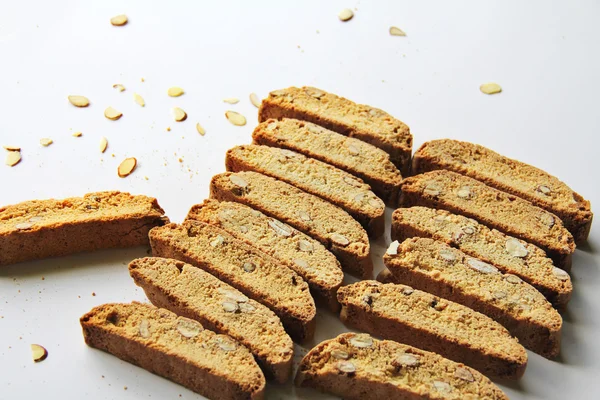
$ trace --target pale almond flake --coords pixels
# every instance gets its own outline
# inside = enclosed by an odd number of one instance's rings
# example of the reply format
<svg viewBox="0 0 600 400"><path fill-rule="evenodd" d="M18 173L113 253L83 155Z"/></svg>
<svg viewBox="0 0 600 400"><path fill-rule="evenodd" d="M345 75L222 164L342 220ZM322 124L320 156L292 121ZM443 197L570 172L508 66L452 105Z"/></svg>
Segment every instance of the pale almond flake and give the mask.
<svg viewBox="0 0 600 400"><path fill-rule="evenodd" d="M256 265L254 263L250 262L245 262L242 267L244 271L248 273L252 273L256 269Z"/></svg>
<svg viewBox="0 0 600 400"><path fill-rule="evenodd" d="M230 178L231 183L232 183L237 186L243 188L247 187L248 185L247 181L245 180L241 177L237 175L230 175L229 180Z"/></svg>
<svg viewBox="0 0 600 400"><path fill-rule="evenodd" d="M334 358L338 359L345 360L349 358L349 354L346 351L338 349L335 349L331 350L331 356Z"/></svg>
<svg viewBox="0 0 600 400"><path fill-rule="evenodd" d="M491 95L492 94L500 93L503 89L497 83L493 83L489 82L491 83L485 83L480 86L480 91L485 94Z"/></svg>
<svg viewBox="0 0 600 400"><path fill-rule="evenodd" d="M399 367L414 367L419 365L420 363L419 358L415 355L407 353L403 353L396 356L396 358L392 361L392 365Z"/></svg>
<svg viewBox="0 0 600 400"><path fill-rule="evenodd" d="M168 96L173 97L178 97L184 94L184 90L182 88L178 87L172 87L168 89Z"/></svg>
<svg viewBox="0 0 600 400"><path fill-rule="evenodd" d="M227 302L223 302L222 305L224 311L229 313L233 313L240 309L239 308L238 304L235 302L225 301Z"/></svg>
<svg viewBox="0 0 600 400"><path fill-rule="evenodd" d="M489 264L474 258L469 258L467 262L468 265L473 269L485 274L494 274L499 273L498 269L495 267Z"/></svg>
<svg viewBox="0 0 600 400"><path fill-rule="evenodd" d="M142 96L136 93L134 93L134 101L139 105L142 107L145 107L145 102Z"/></svg>
<svg viewBox="0 0 600 400"><path fill-rule="evenodd" d="M198 322L196 321L184 319L179 319L177 323L177 329L181 335L187 338L192 338L198 336L200 332L204 330L203 326Z"/></svg>
<svg viewBox="0 0 600 400"><path fill-rule="evenodd" d="M446 382L435 380L432 383L433 387L438 391L444 393L449 393L451 390L451 385Z"/></svg>
<svg viewBox="0 0 600 400"><path fill-rule="evenodd" d="M77 107L85 107L89 106L90 102L89 101L86 97L79 95L69 95L68 98L69 102L73 105Z"/></svg>
<svg viewBox="0 0 600 400"><path fill-rule="evenodd" d="M227 98L223 99L224 102L230 104L236 104L240 101L239 100L238 98Z"/></svg>
<svg viewBox="0 0 600 400"><path fill-rule="evenodd" d="M517 239L513 238L509 238L506 242L505 244L505 248L506 250L511 256L516 257L522 258L527 256L528 255L528 251L526 247Z"/></svg>
<svg viewBox="0 0 600 400"><path fill-rule="evenodd" d="M355 365L351 362L347 361L341 361L336 364L337 369L342 372L347 373L353 373L357 370L356 369Z"/></svg>
<svg viewBox="0 0 600 400"><path fill-rule="evenodd" d="M122 26L126 24L127 24L128 20L127 16L123 14L122 15L118 15L110 19L110 23L114 26Z"/></svg>
<svg viewBox="0 0 600 400"><path fill-rule="evenodd" d="M474 378L472 373L467 369L465 368L459 367L454 371L454 376L460 379L470 382L474 382Z"/></svg>
<svg viewBox="0 0 600 400"><path fill-rule="evenodd" d="M386 249L386 254L391 255L397 255L398 253L399 242L396 240L392 242L391 242L387 250Z"/></svg>
<svg viewBox="0 0 600 400"><path fill-rule="evenodd" d="M187 119L187 115L184 110L178 107L174 107L173 110L173 114L175 121L180 122L181 122Z"/></svg>
<svg viewBox="0 0 600 400"><path fill-rule="evenodd" d="M149 322L147 319L143 319L140 323L139 328L139 333L142 337L146 338L150 337L149 326Z"/></svg>
<svg viewBox="0 0 600 400"><path fill-rule="evenodd" d="M347 8L348 9L343 9L338 15L339 19L344 22L348 21L353 18L354 14L352 10Z"/></svg>
<svg viewBox="0 0 600 400"><path fill-rule="evenodd" d="M311 221L311 219L310 215L306 211L300 210L298 211L297 212L298 216L304 221Z"/></svg>
<svg viewBox="0 0 600 400"><path fill-rule="evenodd" d="M449 249L441 249L439 252L440 257L447 261L454 261L456 258L455 254Z"/></svg>
<svg viewBox="0 0 600 400"><path fill-rule="evenodd" d="M358 334L351 338L350 337L349 343L353 346L359 348L370 348L373 344L373 340L371 336L367 334Z"/></svg>
<svg viewBox="0 0 600 400"><path fill-rule="evenodd" d="M100 149L101 153L104 153L106 151L108 144L108 142L106 138L104 137L102 137L100 141Z"/></svg>
<svg viewBox="0 0 600 400"><path fill-rule="evenodd" d="M563 281L565 281L569 279L569 274L563 270L556 267L553 267L552 272L553 270L553 274L560 280Z"/></svg>
<svg viewBox="0 0 600 400"><path fill-rule="evenodd" d="M204 136L206 132L205 133L205 129L200 125L202 124L198 123L196 125L196 129L200 135Z"/></svg>
<svg viewBox="0 0 600 400"><path fill-rule="evenodd" d="M119 165L118 169L118 173L119 177L123 178L126 177L132 173L135 169L137 164L137 162L136 158L132 157L131 158L127 158Z"/></svg>
<svg viewBox="0 0 600 400"><path fill-rule="evenodd" d="M209 243L213 247L215 247L223 244L225 240L223 236L219 235Z"/></svg>
<svg viewBox="0 0 600 400"><path fill-rule="evenodd" d="M256 107L259 108L261 104L261 102L257 95L255 93L251 93L249 97L250 98L250 102Z"/></svg>
<svg viewBox="0 0 600 400"><path fill-rule="evenodd" d="M274 219L270 219L268 222L269 226L278 234L282 236L290 236L292 233L292 228L285 224L279 221Z"/></svg>
<svg viewBox="0 0 600 400"><path fill-rule="evenodd" d="M30 346L32 354L33 361L37 363L42 361L47 358L48 354L47 350L42 346L37 344L31 344Z"/></svg>
<svg viewBox="0 0 600 400"><path fill-rule="evenodd" d="M504 277L506 281L512 284L518 284L522 282L522 281L518 276L510 274L506 274Z"/></svg>
<svg viewBox="0 0 600 400"><path fill-rule="evenodd" d="M298 243L298 247L300 251L307 252L312 252L314 249L313 244L310 242L306 240L302 239L300 239Z"/></svg>
<svg viewBox="0 0 600 400"><path fill-rule="evenodd" d="M217 340L218 345L222 351L234 351L236 348L236 344L229 339L225 339L224 337L218 337Z"/></svg>
<svg viewBox="0 0 600 400"><path fill-rule="evenodd" d="M20 151L9 151L7 155L5 163L9 166L12 167L18 164L21 160L21 155Z"/></svg>
<svg viewBox="0 0 600 400"><path fill-rule="evenodd" d="M406 36L406 33L399 28L394 26L389 27L389 31L390 35L395 36Z"/></svg>
<svg viewBox="0 0 600 400"><path fill-rule="evenodd" d="M108 119L115 121L121 118L123 114L117 110L110 106L104 110L104 116Z"/></svg>
<svg viewBox="0 0 600 400"><path fill-rule="evenodd" d="M124 86L121 84L114 84L113 87L114 88L118 90L120 92L122 92L126 90Z"/></svg>
<svg viewBox="0 0 600 400"><path fill-rule="evenodd" d="M350 242L346 237L338 233L333 232L335 233L331 234L331 240L335 243L339 245L344 246L348 245Z"/></svg>
<svg viewBox="0 0 600 400"><path fill-rule="evenodd" d="M46 147L52 144L53 142L53 140L49 138L43 138L41 139L40 140L40 144L45 147Z"/></svg>
<svg viewBox="0 0 600 400"><path fill-rule="evenodd" d="M246 118L242 115L234 111L226 111L225 115L229 122L237 126L244 126L246 123Z"/></svg>
<svg viewBox="0 0 600 400"><path fill-rule="evenodd" d="M33 227L33 223L31 222L23 222L25 223L20 223L14 226L18 230L25 230L29 229Z"/></svg>
<svg viewBox="0 0 600 400"><path fill-rule="evenodd" d="M296 265L301 268L306 270L307 268L308 270L309 266L308 262L302 259L294 259L293 261L295 265Z"/></svg>

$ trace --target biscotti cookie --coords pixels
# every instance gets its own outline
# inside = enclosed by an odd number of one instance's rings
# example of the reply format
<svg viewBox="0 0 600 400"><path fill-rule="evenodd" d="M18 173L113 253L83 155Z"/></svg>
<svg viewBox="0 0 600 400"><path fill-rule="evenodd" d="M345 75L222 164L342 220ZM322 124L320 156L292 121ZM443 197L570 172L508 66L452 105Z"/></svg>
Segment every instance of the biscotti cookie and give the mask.
<svg viewBox="0 0 600 400"><path fill-rule="evenodd" d="M309 285L313 294L333 311L339 310L336 293L343 280L344 276L340 265L335 256L324 247L321 243L284 223L269 217L260 212L240 203L232 202L220 202L213 199L207 199L204 203L193 206L185 219L196 220L220 227L239 239L243 240L279 260L300 275Z"/></svg>
<svg viewBox="0 0 600 400"><path fill-rule="evenodd" d="M370 244L365 230L345 211L334 205L284 182L255 172L241 172L239 173L225 173L216 175L212 178L210 186L210 196L218 200L238 202L249 206L283 222L301 231L319 241L337 257L345 271L364 279L372 279L373 266L370 254Z"/></svg>
<svg viewBox="0 0 600 400"><path fill-rule="evenodd" d="M342 306L340 317L343 322L352 327L385 338L437 353L451 360L463 363L478 370L490 378L511 379L521 379L527 364L527 354L525 350L511 334L500 324L488 317L462 305L404 285L384 284L374 281L363 281L340 288L338 298Z"/></svg>
<svg viewBox="0 0 600 400"><path fill-rule="evenodd" d="M177 259L189 263L206 271L239 290L247 296L267 306L279 316L286 330L293 339L300 342L311 339L314 333L316 308L307 283L298 275L277 260L231 235L221 228L196 221L187 221L182 224L170 224L152 229L149 234L153 256Z"/></svg>
<svg viewBox="0 0 600 400"><path fill-rule="evenodd" d="M376 238L382 235L384 230L384 220L385 204L370 190L370 186L350 174L328 164L292 151L273 147L254 145L241 145L228 150L226 154L226 169L231 172L254 171L281 180L317 196L344 209L360 223L366 230L370 237Z"/></svg>
<svg viewBox="0 0 600 400"><path fill-rule="evenodd" d="M458 400L467 399L508 400L507 396L486 377L477 371L460 363L453 362L439 355L410 346L387 340L377 340L366 334L344 333L335 338L322 342L310 351L303 359L299 367L295 381L297 386L315 388L351 400L418 399L447 399Z"/></svg>
<svg viewBox="0 0 600 400"><path fill-rule="evenodd" d="M155 198L140 195L136 196L124 192L108 191L87 194L83 197L68 198L61 200L34 200L0 208L0 265L4 265L31 260L109 248L140 246L148 243L148 231L155 226L164 225L168 220Z"/></svg>
<svg viewBox="0 0 600 400"><path fill-rule="evenodd" d="M205 328L198 322L184 317L179 317L170 311L135 302L130 304L106 304L94 308L80 319L85 341L89 346L105 351L117 357L184 386L193 391L214 400L264 399L265 378L250 352L244 347L226 335L219 335Z"/></svg>
<svg viewBox="0 0 600 400"><path fill-rule="evenodd" d="M451 247L444 243L427 238L411 238L399 245L397 241L392 242L384 257L384 264L394 275L398 283L405 284L443 298L462 304L488 316L500 323L512 333L527 348L547 358L555 357L560 350L562 318L541 293L515 275L500 273L497 268L480 260L468 256L459 250Z"/></svg>
<svg viewBox="0 0 600 400"><path fill-rule="evenodd" d="M372 188L373 192L385 202L390 207L397 207L402 177L400 172L390 159L388 153L368 143L358 139L345 136L309 122L285 118L281 120L269 119L259 124L253 132L253 141L257 144L283 148L297 152L332 165L362 179Z"/></svg>
<svg viewBox="0 0 600 400"><path fill-rule="evenodd" d="M475 219L491 228L534 244L543 249L559 268L569 269L575 245L572 235L564 228L561 220L552 214L532 204L513 195L500 191L471 178L449 171L441 170L426 173L407 178L403 182L400 204L404 207L419 205L434 208L443 209Z"/></svg>
<svg viewBox="0 0 600 400"><path fill-rule="evenodd" d="M355 103L345 98L311 87L298 88L294 87L271 92L268 98L263 99L259 112L259 123L269 119L293 118L315 123L335 132L362 140L382 149L390 154L391 160L401 171L405 176L409 173L413 138L407 125L382 110L365 105Z"/></svg>
<svg viewBox="0 0 600 400"><path fill-rule="evenodd" d="M576 243L583 243L588 237L593 217L590 207L590 203L560 180L544 171L530 165L503 156L485 147L467 142L447 139L425 142L415 154L413 160L413 173L420 173L433 170L444 169L449 170L466 175L481 181L495 188L523 198L544 209L558 216L573 236Z"/></svg>
<svg viewBox="0 0 600 400"><path fill-rule="evenodd" d="M555 307L561 308L565 306L571 298L572 290L572 284L569 275L563 270L556 268L543 250L532 244L506 235L494 229L490 229L474 220L460 215L453 214L447 211L416 206L408 208L401 208L394 211L392 218L391 238L400 242L415 236L432 238L446 243L473 257L494 265L502 272L516 275L539 290Z"/></svg>
<svg viewBox="0 0 600 400"><path fill-rule="evenodd" d="M178 315L198 321L207 329L231 336L250 350L254 355L268 377L272 377L281 383L285 383L291 374L293 351L293 342L285 331L279 318L267 307L249 298L231 286L221 281L205 271L183 262L171 259L149 257L133 260L129 265L129 271L136 284L142 288L151 302L156 306L170 310Z"/></svg>

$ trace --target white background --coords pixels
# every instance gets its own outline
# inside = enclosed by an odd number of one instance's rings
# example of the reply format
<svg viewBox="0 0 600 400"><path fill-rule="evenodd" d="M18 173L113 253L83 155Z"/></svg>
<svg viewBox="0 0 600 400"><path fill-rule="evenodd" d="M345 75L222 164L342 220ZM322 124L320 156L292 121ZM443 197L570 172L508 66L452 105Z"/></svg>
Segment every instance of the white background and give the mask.
<svg viewBox="0 0 600 400"><path fill-rule="evenodd" d="M224 151L236 144L248 143L257 119L257 109L247 99L252 91L263 97L271 90L291 86L312 85L388 111L411 126L416 147L430 139L448 137L476 142L554 173L595 205L600 204L598 149L600 128L600 35L598 27L599 1L414 1L222 1L218 2L146 1L0 1L0 6L0 145L21 145L24 160L13 169L0 164L0 206L27 200L81 195L90 191L116 189L155 196L174 222L181 221L191 205L206 198L210 176L224 170ZM146 248L78 255L5 267L0 270L0 399L153 399L199 398L192 392L84 345L77 318L100 303L145 299L128 276L126 265L132 258L146 255ZM589 243L576 251L573 263L574 296L564 317L563 352L554 363L529 352L529 367L522 381L502 386L512 399L553 398L591 399L600 397L599 233L594 226ZM344 330L334 316L320 310L315 344ZM269 398L315 398L316 391L295 391L289 386L269 386ZM115 171L121 159L137 156L138 168L130 177L121 180ZM31 360L29 343L43 344L50 352L48 359L36 365ZM231 125L223 115L228 108L244 114L249 122L244 128ZM495 81L504 87L500 95L486 96L478 90L480 83ZM92 102L87 109L77 109L66 101L69 94L86 95ZM390 233L372 245L377 270ZM174 123L169 109L180 105L190 115L186 122ZM117 123L104 119L103 110L111 105L125 114ZM131 22L125 27L111 27L109 17L126 12ZM345 7L357 8L354 19L343 24L336 14ZM185 88L186 95L170 99L165 91L174 84ZM387 33L391 24L402 28L408 37L392 37ZM97 150L101 136L108 137L109 147L104 155ZM133 93L140 93L146 101L145 109L133 103ZM51 137L55 143L46 149L38 143L40 138ZM236 106L221 102L227 96L242 99ZM208 131L203 138L194 129L197 121ZM128 89L121 93L111 87L122 83ZM83 132L81 139L70 136L75 131Z"/></svg>

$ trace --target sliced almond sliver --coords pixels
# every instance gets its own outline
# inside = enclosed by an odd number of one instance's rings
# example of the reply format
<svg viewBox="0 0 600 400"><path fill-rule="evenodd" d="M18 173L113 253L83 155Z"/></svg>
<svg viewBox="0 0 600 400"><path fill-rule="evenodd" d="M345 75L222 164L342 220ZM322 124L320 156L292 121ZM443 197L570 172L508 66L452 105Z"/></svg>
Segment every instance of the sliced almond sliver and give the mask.
<svg viewBox="0 0 600 400"><path fill-rule="evenodd" d="M119 177L125 177L129 175L135 170L137 163L137 159L133 157L125 159L119 166L118 169L118 173Z"/></svg>
<svg viewBox="0 0 600 400"><path fill-rule="evenodd" d="M236 104L240 101L239 100L238 98L227 98L223 100L225 102L231 104Z"/></svg>
<svg viewBox="0 0 600 400"><path fill-rule="evenodd" d="M168 89L168 96L173 97L178 97L184 94L184 90L182 88L178 87L172 87Z"/></svg>
<svg viewBox="0 0 600 400"><path fill-rule="evenodd" d="M43 138L41 139L40 140L40 144L45 147L46 147L52 144L53 142L53 140L49 138Z"/></svg>
<svg viewBox="0 0 600 400"><path fill-rule="evenodd" d="M21 160L21 153L18 151L11 151L7 153L6 161L6 165L13 167L14 166L18 164Z"/></svg>
<svg viewBox="0 0 600 400"><path fill-rule="evenodd" d="M145 102L141 95L140 95L136 93L134 95L134 101L143 108L145 106Z"/></svg>
<svg viewBox="0 0 600 400"><path fill-rule="evenodd" d="M338 15L339 19L344 22L349 20L353 18L354 14L352 10L350 9L343 9Z"/></svg>
<svg viewBox="0 0 600 400"><path fill-rule="evenodd" d="M173 109L173 113L175 121L179 122L183 121L187 119L187 115L184 110L178 107L174 107Z"/></svg>
<svg viewBox="0 0 600 400"><path fill-rule="evenodd" d="M126 15L119 15L110 19L111 24L114 26L122 26L128 23L128 19Z"/></svg>
<svg viewBox="0 0 600 400"><path fill-rule="evenodd" d="M108 107L104 112L104 116L108 119L115 121L121 118L123 114L117 110L112 107Z"/></svg>
<svg viewBox="0 0 600 400"><path fill-rule="evenodd" d="M71 135L74 137L80 137L82 136L82 132L76 132Z"/></svg>
<svg viewBox="0 0 600 400"><path fill-rule="evenodd" d="M204 136L206 132L205 133L205 129L199 124L201 123L197 123L196 126L196 128L199 134L203 136Z"/></svg>
<svg viewBox="0 0 600 400"><path fill-rule="evenodd" d="M121 92L125 91L125 87L121 84L114 84L113 87L114 88Z"/></svg>
<svg viewBox="0 0 600 400"><path fill-rule="evenodd" d="M102 137L100 141L100 149L101 153L104 153L106 151L108 144L108 142L106 138L104 137Z"/></svg>
<svg viewBox="0 0 600 400"><path fill-rule="evenodd" d="M21 148L16 146L3 146L4 149L8 151L21 151Z"/></svg>
<svg viewBox="0 0 600 400"><path fill-rule="evenodd" d="M40 362L47 358L48 354L47 350L42 346L37 344L31 344L32 357L34 362Z"/></svg>
<svg viewBox="0 0 600 400"><path fill-rule="evenodd" d="M485 94L494 94L499 93L503 90L502 89L497 83L485 83L480 86L480 91L484 93Z"/></svg>
<svg viewBox="0 0 600 400"><path fill-rule="evenodd" d="M406 33L399 28L394 26L389 27L389 31L390 35L395 36L406 36Z"/></svg>
<svg viewBox="0 0 600 400"><path fill-rule="evenodd" d="M73 105L77 107L86 107L89 105L89 101L86 97L78 95L69 95L68 98L69 102Z"/></svg>
<svg viewBox="0 0 600 400"><path fill-rule="evenodd" d="M234 125L239 126L244 126L246 123L246 118L242 115L234 111L227 111L225 114L226 118Z"/></svg>
<svg viewBox="0 0 600 400"><path fill-rule="evenodd" d="M251 102L255 107L259 108L261 104L261 102L257 95L255 93L251 93L249 97Z"/></svg>

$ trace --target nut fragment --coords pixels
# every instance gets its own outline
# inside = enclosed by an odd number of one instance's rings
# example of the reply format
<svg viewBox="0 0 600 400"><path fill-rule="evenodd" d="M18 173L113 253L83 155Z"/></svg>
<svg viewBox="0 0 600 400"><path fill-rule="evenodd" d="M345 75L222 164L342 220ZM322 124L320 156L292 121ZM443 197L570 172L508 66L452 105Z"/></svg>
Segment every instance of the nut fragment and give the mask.
<svg viewBox="0 0 600 400"><path fill-rule="evenodd" d="M246 303L239 303L238 306L241 312L243 312L248 313L256 310L256 309L253 305Z"/></svg>
<svg viewBox="0 0 600 400"><path fill-rule="evenodd" d="M173 97L178 97L184 94L184 90L182 88L178 87L170 87L168 90L168 96Z"/></svg>
<svg viewBox="0 0 600 400"><path fill-rule="evenodd" d="M243 267L244 271L249 273L253 272L256 268L256 266L254 263L250 262L245 262L243 265Z"/></svg>
<svg viewBox="0 0 600 400"><path fill-rule="evenodd" d="M355 347L362 348L368 348L372 346L373 344L373 340L371 336L367 334L358 334L349 339L349 343Z"/></svg>
<svg viewBox="0 0 600 400"><path fill-rule="evenodd" d="M240 101L239 100L238 98L226 98L222 100L225 102L231 104L236 104Z"/></svg>
<svg viewBox="0 0 600 400"><path fill-rule="evenodd" d="M192 338L196 336L203 330L203 326L199 323L197 321L185 319L179 319L177 325L177 329L180 333L182 335L187 338Z"/></svg>
<svg viewBox="0 0 600 400"><path fill-rule="evenodd" d="M507 293L503 291L496 291L491 295L496 299L502 299L507 297Z"/></svg>
<svg viewBox="0 0 600 400"><path fill-rule="evenodd" d="M455 254L449 249L443 249L439 251L439 253L440 257L447 261L454 261L456 258Z"/></svg>
<svg viewBox="0 0 600 400"><path fill-rule="evenodd" d="M470 199L472 196L471 191L469 186L462 186L457 192L457 196L463 199Z"/></svg>
<svg viewBox="0 0 600 400"><path fill-rule="evenodd" d="M121 118L123 114L117 110L110 106L104 110L104 115L106 118L114 121L119 119Z"/></svg>
<svg viewBox="0 0 600 400"><path fill-rule="evenodd" d="M423 193L432 196L439 196L441 192L441 191L440 187L436 184L430 183L431 184L427 184L423 190Z"/></svg>
<svg viewBox="0 0 600 400"><path fill-rule="evenodd" d="M345 360L349 358L349 356L348 352L345 351L340 349L333 349L330 354L333 358L338 359Z"/></svg>
<svg viewBox="0 0 600 400"><path fill-rule="evenodd" d="M257 95L255 93L251 93L249 97L251 102L255 107L259 108L261 104L261 102Z"/></svg>
<svg viewBox="0 0 600 400"><path fill-rule="evenodd" d="M403 287L402 288L402 293L405 295L411 295L414 291L413 287L405 286Z"/></svg>
<svg viewBox="0 0 600 400"><path fill-rule="evenodd" d="M305 93L309 94L308 95L317 99L319 99L327 94L323 91L319 89L312 87L306 87L305 89Z"/></svg>
<svg viewBox="0 0 600 400"><path fill-rule="evenodd" d="M507 282L514 284L518 284L522 282L521 278L518 277L518 276L510 274L506 274L504 277Z"/></svg>
<svg viewBox="0 0 600 400"><path fill-rule="evenodd" d="M237 175L230 175L229 180L230 178L231 183L239 187L244 188L248 186L248 184L244 179Z"/></svg>
<svg viewBox="0 0 600 400"><path fill-rule="evenodd" d="M351 186L356 187L363 187L363 185L361 182L354 178L349 176L344 176L343 179L344 182Z"/></svg>
<svg viewBox="0 0 600 400"><path fill-rule="evenodd" d="M331 234L331 240L335 243L339 245L344 246L348 245L350 242L346 237L338 233L335 232Z"/></svg>
<svg viewBox="0 0 600 400"><path fill-rule="evenodd" d="M182 109L178 107L174 107L172 111L173 113L174 118L176 122L181 122L187 119L187 115L185 111Z"/></svg>
<svg viewBox="0 0 600 400"><path fill-rule="evenodd" d="M392 242L391 242L387 250L386 249L386 254L391 255L397 255L398 253L399 242L396 240Z"/></svg>
<svg viewBox="0 0 600 400"><path fill-rule="evenodd" d="M131 158L127 158L119 165L118 170L118 174L120 178L126 177L132 173L135 169L137 164L137 162L136 158L132 157Z"/></svg>
<svg viewBox="0 0 600 400"><path fill-rule="evenodd" d="M569 279L569 274L563 270L559 268L555 267L553 267L552 271L555 276L562 281L567 281L565 280Z"/></svg>
<svg viewBox="0 0 600 400"><path fill-rule="evenodd" d="M302 259L295 259L293 260L294 264L303 269L308 269L309 267L309 266L308 262Z"/></svg>
<svg viewBox="0 0 600 400"><path fill-rule="evenodd" d="M78 95L69 95L68 98L69 102L73 105L77 107L86 107L89 105L89 101L86 97Z"/></svg>
<svg viewBox="0 0 600 400"><path fill-rule="evenodd" d="M118 90L120 92L121 92L125 91L125 87L121 84L114 84L113 87L114 88Z"/></svg>
<svg viewBox="0 0 600 400"><path fill-rule="evenodd" d="M376 208L381 208L385 207L384 203L379 199L377 199L371 198L373 199L369 199L368 204L373 207Z"/></svg>
<svg viewBox="0 0 600 400"><path fill-rule="evenodd" d="M100 149L101 153L104 153L106 151L108 144L108 142L106 138L104 137L102 137L100 141Z"/></svg>
<svg viewBox="0 0 600 400"><path fill-rule="evenodd" d="M347 373L353 373L357 370L356 369L355 365L351 362L347 361L341 361L336 364L337 369L342 372Z"/></svg>
<svg viewBox="0 0 600 400"><path fill-rule="evenodd" d="M354 14L352 10L350 9L343 9L338 15L338 16L341 21L345 22L353 18Z"/></svg>
<svg viewBox="0 0 600 400"><path fill-rule="evenodd" d="M206 132L205 133L205 129L199 124L201 123L197 123L196 125L196 129L200 135L204 136Z"/></svg>
<svg viewBox="0 0 600 400"><path fill-rule="evenodd" d="M239 308L237 303L236 302L226 301L222 303L223 310L227 312L232 313L236 312Z"/></svg>
<svg viewBox="0 0 600 400"><path fill-rule="evenodd" d="M555 222L555 220L553 216L549 213L543 212L544 213L540 214L540 221L549 228L551 228L554 226Z"/></svg>
<svg viewBox="0 0 600 400"><path fill-rule="evenodd" d="M21 155L20 151L9 151L6 157L6 161L5 162L8 166L12 167L18 164L21 160Z"/></svg>
<svg viewBox="0 0 600 400"><path fill-rule="evenodd" d="M448 393L451 391L451 387L450 384L447 383L442 381L434 380L432 383L433 387L438 391L444 393Z"/></svg>
<svg viewBox="0 0 600 400"><path fill-rule="evenodd" d="M112 17L110 20L110 21L113 26L122 26L128 23L128 19L126 15L117 15L119 16Z"/></svg>
<svg viewBox="0 0 600 400"><path fill-rule="evenodd" d="M545 185L541 185L537 187L537 191L545 195L550 195L551 191L550 187L549 187Z"/></svg>
<svg viewBox="0 0 600 400"><path fill-rule="evenodd" d="M527 256L528 252L527 248L518 240L514 238L510 238L506 241L505 246L506 250L511 256L516 257L522 258L526 256Z"/></svg>
<svg viewBox="0 0 600 400"><path fill-rule="evenodd" d="M310 216L306 211L300 210L298 211L297 212L298 216L304 221L311 221L311 217Z"/></svg>
<svg viewBox="0 0 600 400"><path fill-rule="evenodd" d="M48 355L48 353L46 349L42 346L37 344L31 344L30 347L31 347L32 357L34 362L40 362L46 359Z"/></svg>
<svg viewBox="0 0 600 400"><path fill-rule="evenodd" d="M499 93L503 90L502 89L497 83L485 83L480 86L480 91L485 94L489 94L487 95Z"/></svg>
<svg viewBox="0 0 600 400"><path fill-rule="evenodd" d="M304 239L300 239L298 243L298 247L300 251L307 252L312 252L314 249L314 247L312 243Z"/></svg>
<svg viewBox="0 0 600 400"><path fill-rule="evenodd" d="M219 245L222 245L224 242L225 241L223 236L219 235L217 235L217 237L210 242L210 245L213 247L215 247Z"/></svg>
<svg viewBox="0 0 600 400"><path fill-rule="evenodd" d="M394 26L389 27L389 31L390 35L395 36L406 36L406 33L399 28Z"/></svg>
<svg viewBox="0 0 600 400"><path fill-rule="evenodd" d="M43 138L41 139L40 140L40 144L45 147L46 147L52 144L53 142L53 140L49 138Z"/></svg>
<svg viewBox="0 0 600 400"><path fill-rule="evenodd" d="M145 102L141 95L134 93L134 101L139 105L142 107L145 107Z"/></svg>
<svg viewBox="0 0 600 400"><path fill-rule="evenodd" d="M75 132L71 135L74 137L80 137L82 136L82 132Z"/></svg>
<svg viewBox="0 0 600 400"><path fill-rule="evenodd" d="M347 146L347 148L348 152L353 155L359 155L360 153L360 149L359 151L358 147L353 144L351 144Z"/></svg>
<svg viewBox="0 0 600 400"><path fill-rule="evenodd" d="M230 340L223 337L218 337L217 340L218 345L222 351L232 351L236 349L236 347L235 343Z"/></svg>
<svg viewBox="0 0 600 400"><path fill-rule="evenodd" d="M290 236L292 233L292 228L285 224L279 221L274 219L270 219L268 222L269 226L279 235L284 236Z"/></svg>
<svg viewBox="0 0 600 400"><path fill-rule="evenodd" d="M404 353L397 355L395 359L392 361L392 365L396 367L412 367L417 366L421 363L420 362L419 358L415 355L407 353Z"/></svg>
<svg viewBox="0 0 600 400"><path fill-rule="evenodd" d="M473 375L468 369L460 367L457 367L457 368L454 373L454 376L460 379L470 382L474 382L474 378Z"/></svg>
<svg viewBox="0 0 600 400"><path fill-rule="evenodd" d="M146 338L150 337L149 326L149 322L147 319L143 319L140 323L139 328L139 333L142 337Z"/></svg>
<svg viewBox="0 0 600 400"><path fill-rule="evenodd" d="M246 123L246 118L242 115L234 111L226 111L225 115L229 122L237 126L244 126Z"/></svg>
<svg viewBox="0 0 600 400"><path fill-rule="evenodd" d="M21 230L25 230L29 229L34 225L30 222L23 222L25 223L20 223L16 225L15 226L16 229Z"/></svg>
<svg viewBox="0 0 600 400"><path fill-rule="evenodd" d="M467 263L472 269L476 270L485 274L490 274L499 273L499 271L493 266L480 260L472 258L469 258L467 262Z"/></svg>

